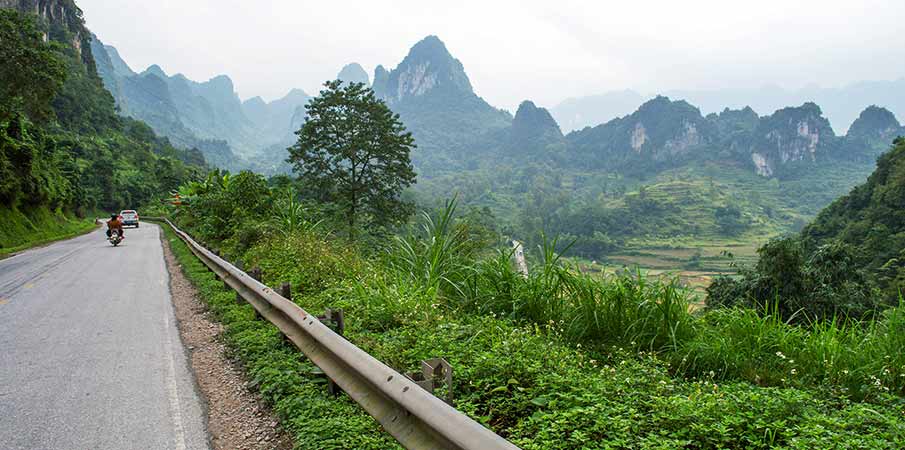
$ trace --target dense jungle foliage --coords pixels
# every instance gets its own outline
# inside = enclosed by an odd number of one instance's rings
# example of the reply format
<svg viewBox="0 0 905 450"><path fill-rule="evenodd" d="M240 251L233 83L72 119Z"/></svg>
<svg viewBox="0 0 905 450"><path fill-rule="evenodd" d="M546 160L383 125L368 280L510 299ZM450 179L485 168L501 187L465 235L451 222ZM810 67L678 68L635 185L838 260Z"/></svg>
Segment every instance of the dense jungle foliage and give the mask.
<svg viewBox="0 0 905 450"><path fill-rule="evenodd" d="M197 152L178 150L156 135L143 123L117 116L111 96L104 88L95 71L91 58L83 54L91 50L81 39L89 35L82 22L80 13L64 22L48 22L33 15L3 8L0 12L0 117L0 207L3 211L3 229L21 229L23 234L4 239L3 247L24 244L29 238L29 233L38 231L37 209L57 214L82 216L97 209L117 210L126 207L138 207L195 177L204 161ZM44 33L51 37L46 43Z"/></svg>

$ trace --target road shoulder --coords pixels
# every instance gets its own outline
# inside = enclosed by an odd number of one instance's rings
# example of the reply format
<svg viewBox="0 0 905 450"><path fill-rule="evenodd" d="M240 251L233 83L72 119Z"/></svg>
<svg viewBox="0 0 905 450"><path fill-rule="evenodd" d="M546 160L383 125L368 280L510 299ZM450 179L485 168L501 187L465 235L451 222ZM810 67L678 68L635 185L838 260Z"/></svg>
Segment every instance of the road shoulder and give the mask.
<svg viewBox="0 0 905 450"><path fill-rule="evenodd" d="M249 390L245 374L240 365L228 357L226 347L221 341L222 326L210 317L206 307L199 299L195 289L182 273L181 266L171 251L165 233L160 233L161 241L164 251L164 256L170 276L170 288L181 337L188 353L189 361L195 376L198 387L207 405L208 427L213 449L292 449L292 442L288 434L279 427L278 421L255 393Z"/></svg>

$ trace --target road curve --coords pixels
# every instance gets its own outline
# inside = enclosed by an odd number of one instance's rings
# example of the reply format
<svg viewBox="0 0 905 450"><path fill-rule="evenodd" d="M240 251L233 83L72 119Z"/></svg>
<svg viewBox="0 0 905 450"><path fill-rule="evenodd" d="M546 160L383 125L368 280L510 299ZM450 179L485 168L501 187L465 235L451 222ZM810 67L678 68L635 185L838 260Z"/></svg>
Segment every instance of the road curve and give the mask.
<svg viewBox="0 0 905 450"><path fill-rule="evenodd" d="M107 243L102 230L0 260L0 449L209 449L202 402L197 393L178 332L170 296L168 276L159 239L160 228L144 223L140 229L126 229L126 240L117 249Z"/></svg>

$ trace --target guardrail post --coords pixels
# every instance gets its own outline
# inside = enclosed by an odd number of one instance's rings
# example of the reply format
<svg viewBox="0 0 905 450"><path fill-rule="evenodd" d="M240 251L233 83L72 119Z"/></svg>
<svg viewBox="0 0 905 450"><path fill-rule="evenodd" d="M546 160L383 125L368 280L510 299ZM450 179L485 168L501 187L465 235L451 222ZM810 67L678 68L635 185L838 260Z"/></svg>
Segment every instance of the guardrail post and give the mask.
<svg viewBox="0 0 905 450"><path fill-rule="evenodd" d="M251 277L258 282L262 282L262 270L259 266L255 266L248 272ZM258 319L263 319L263 318L257 309L254 309L255 318Z"/></svg>
<svg viewBox="0 0 905 450"><path fill-rule="evenodd" d="M327 308L323 315L318 315L317 317L320 322L329 327L340 336L344 336L344 314L341 308L337 309ZM332 396L337 396L342 391L333 380L328 377L328 390Z"/></svg>
<svg viewBox="0 0 905 450"><path fill-rule="evenodd" d="M421 372L406 372L405 376L417 384L425 390L433 394L435 389L438 385L445 385L447 389L447 395L444 401L451 406L453 405L452 367L444 358L433 358L421 361Z"/></svg>
<svg viewBox="0 0 905 450"><path fill-rule="evenodd" d="M291 283L287 282L283 282L280 287L279 292L282 297L288 300L292 301L291 287ZM290 338L285 334L281 333L281 337L284 343L291 346L294 345Z"/></svg>
<svg viewBox="0 0 905 450"><path fill-rule="evenodd" d="M239 270L244 272L244 264L242 260L238 259L234 262L234 266L239 269ZM241 295L237 290L236 292L236 296L235 300L237 304L245 304L246 302L241 296Z"/></svg>

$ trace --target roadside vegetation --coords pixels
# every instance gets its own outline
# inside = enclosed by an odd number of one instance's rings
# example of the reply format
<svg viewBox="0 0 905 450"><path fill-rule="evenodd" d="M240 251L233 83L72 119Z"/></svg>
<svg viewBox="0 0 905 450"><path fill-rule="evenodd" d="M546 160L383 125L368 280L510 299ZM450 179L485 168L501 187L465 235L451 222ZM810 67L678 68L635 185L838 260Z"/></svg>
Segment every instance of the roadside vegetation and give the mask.
<svg viewBox="0 0 905 450"><path fill-rule="evenodd" d="M905 342L905 307L888 308L871 321L828 320L809 324L791 324L772 311L734 307L689 314L687 293L671 282L634 275L582 274L558 257L564 243L549 239L534 255L531 274L525 279L512 268L509 251L496 245L493 233L456 211L455 202L438 211L427 211L392 238L352 243L331 230L329 210L309 202L292 221L307 224L286 232L285 189L269 188L262 177L243 172L234 177L252 179L257 187L231 200L217 187L172 213L192 234L250 266L261 266L266 284L292 283L295 303L312 312L341 307L346 313L346 338L399 371L413 370L421 359L443 356L454 365L456 407L524 448L675 447L716 448L824 447L899 448L905 441L902 397L905 393L905 359L900 350ZM368 444L347 439L379 435L347 430L377 430L379 426L360 414L351 414L346 399L334 404L322 398L327 389L297 351L281 344L274 328L254 320L250 306L234 306L234 296L211 278L199 282L187 263L190 275L213 308L226 308L221 317L258 331L229 339L235 349L248 366L255 383L307 447L316 426L319 438L338 443L336 448L387 448L384 440ZM256 204L257 210L236 207L226 216L201 206L210 198L220 198L224 204ZM313 404L297 397L316 394L318 409L281 409L283 404ZM262 360L282 369L258 368ZM207 221L217 221L222 227L204 228Z"/></svg>
<svg viewBox="0 0 905 450"><path fill-rule="evenodd" d="M414 370L424 358L444 357L453 365L455 407L525 449L610 448L901 448L905 443L905 302L884 300L871 273L857 270L845 244L829 243L808 254L792 240L776 240L761 248L759 263L737 277L720 279L709 290L707 309L689 308L693 296L673 279L639 273L588 273L561 256L576 241L545 237L530 252L531 271L526 277L515 270L505 235L479 209L461 210L455 197L436 209L382 223L367 215L349 221L349 215L380 208L380 201L350 210L347 198L333 204L322 183L310 183L302 166L300 178L277 177L269 180L252 173L211 173L206 180L181 187L181 202L167 213L198 239L247 267L261 267L265 284L276 287L290 281L295 302L311 313L341 307L346 313L346 338L398 371ZM378 426L347 401L329 402L319 373L296 351L281 342L275 328L255 319L250 305L236 305L233 297L174 241L178 254L209 305L226 322L228 340L251 374L253 382L296 436L299 448L385 448L390 444ZM320 141L302 129L295 154L319 154ZM351 153L338 148L330 160L342 169L341 156ZM380 193L399 202L400 191ZM404 133L403 129L388 126L389 133ZM369 96L365 90L351 96Z"/></svg>
<svg viewBox="0 0 905 450"><path fill-rule="evenodd" d="M59 210L53 211L43 208L36 208L24 213L16 209L0 209L0 257L34 246L75 236L89 231L95 228L94 218L79 219Z"/></svg>

